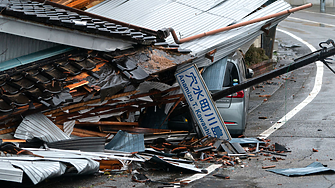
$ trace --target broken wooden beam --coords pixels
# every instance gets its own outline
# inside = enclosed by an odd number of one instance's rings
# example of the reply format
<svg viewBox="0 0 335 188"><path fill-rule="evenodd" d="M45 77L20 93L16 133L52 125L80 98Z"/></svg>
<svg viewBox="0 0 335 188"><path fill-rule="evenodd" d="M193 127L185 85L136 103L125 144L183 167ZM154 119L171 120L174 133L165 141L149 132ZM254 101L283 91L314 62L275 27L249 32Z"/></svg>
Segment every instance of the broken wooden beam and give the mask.
<svg viewBox="0 0 335 188"><path fill-rule="evenodd" d="M83 129L77 128L73 128L73 132L70 134L76 135L74 136L87 137L107 137L108 135L109 134L97 132L95 131L91 131ZM57 125L57 127L59 127L62 131L63 129L63 125Z"/></svg>
<svg viewBox="0 0 335 188"><path fill-rule="evenodd" d="M101 99L93 99L95 100L86 101L88 102L83 102L72 105L67 106L59 108L58 109L49 111L44 113L44 115L48 115L53 114L59 112L63 112L70 109L75 108L81 107L88 104L92 104L101 102ZM128 92L115 95L108 97L105 98L105 100L115 99L121 97L132 95L138 92L139 91L130 91L132 92Z"/></svg>
<svg viewBox="0 0 335 188"><path fill-rule="evenodd" d="M0 131L0 135L1 135L14 132L15 131L17 127L12 127L14 128L9 128L1 130Z"/></svg>
<svg viewBox="0 0 335 188"><path fill-rule="evenodd" d="M98 122L78 122L74 123L77 125L86 126L139 126L138 122L122 122L106 121L100 121Z"/></svg>

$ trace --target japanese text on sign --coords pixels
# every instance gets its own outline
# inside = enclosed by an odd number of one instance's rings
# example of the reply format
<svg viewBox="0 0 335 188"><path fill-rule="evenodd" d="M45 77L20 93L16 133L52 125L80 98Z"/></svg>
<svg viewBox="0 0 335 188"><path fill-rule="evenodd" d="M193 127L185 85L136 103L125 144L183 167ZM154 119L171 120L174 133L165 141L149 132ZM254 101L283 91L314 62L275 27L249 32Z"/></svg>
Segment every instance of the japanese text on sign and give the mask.
<svg viewBox="0 0 335 188"><path fill-rule="evenodd" d="M223 120L214 103L211 98L211 96L201 76L198 71L197 67L194 65L180 72L175 75L180 86L192 112L197 121L198 124L203 134L206 135L223 139L230 140L231 137L225 125Z"/></svg>

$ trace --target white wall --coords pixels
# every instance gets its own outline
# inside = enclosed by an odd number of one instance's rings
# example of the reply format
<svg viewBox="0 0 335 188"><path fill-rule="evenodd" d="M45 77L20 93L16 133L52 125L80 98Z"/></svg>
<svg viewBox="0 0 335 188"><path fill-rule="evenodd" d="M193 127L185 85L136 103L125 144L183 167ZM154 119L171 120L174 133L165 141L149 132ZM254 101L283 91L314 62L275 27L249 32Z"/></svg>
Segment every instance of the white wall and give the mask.
<svg viewBox="0 0 335 188"><path fill-rule="evenodd" d="M320 0L284 0L287 2L291 4L292 5L300 5L304 4L311 3L314 5L320 5ZM326 4L326 6L329 6L334 7L335 5L335 0L325 0Z"/></svg>

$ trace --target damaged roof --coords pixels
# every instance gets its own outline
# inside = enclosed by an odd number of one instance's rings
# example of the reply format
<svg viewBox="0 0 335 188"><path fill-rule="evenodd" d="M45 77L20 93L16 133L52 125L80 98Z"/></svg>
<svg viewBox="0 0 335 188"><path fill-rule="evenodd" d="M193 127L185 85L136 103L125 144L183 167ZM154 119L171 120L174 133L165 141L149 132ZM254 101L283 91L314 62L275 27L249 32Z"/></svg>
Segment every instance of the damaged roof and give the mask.
<svg viewBox="0 0 335 188"><path fill-rule="evenodd" d="M147 97L156 94L166 94L179 88L165 84L174 80L173 74L177 65L189 62L195 59L189 54L176 52L168 48L164 49L161 47L150 46L148 47L140 47L130 50L106 53L76 49L54 57L42 60L29 64L0 72L0 117L3 126L17 125L16 121L23 119L17 114L28 113L34 113L42 111L58 124L62 124L71 120L78 120L78 122L87 122L98 121L101 119L120 115L126 111L140 111L141 108L161 104L171 103L179 100L182 94L175 94L171 96L158 96L153 100ZM137 88L141 88L141 93ZM120 127L116 125L116 130Z"/></svg>
<svg viewBox="0 0 335 188"><path fill-rule="evenodd" d="M34 39L88 49L100 51L113 51L116 49L125 49L130 48L135 44L145 44L147 45L156 42L155 31L127 24L119 21L106 18L92 14L79 10L47 1L13 0L0 0L0 31L6 33L22 36Z"/></svg>
<svg viewBox="0 0 335 188"><path fill-rule="evenodd" d="M161 30L165 28L173 28L176 32L179 38L183 38L192 36L238 23L262 17L282 11L292 8L289 4L282 0L278 0L271 3L266 0L247 0L243 1L229 0L212 1L200 0L178 0L174 1L170 0L162 0L153 2L149 0L138 1L134 0L107 0L87 10L88 12L115 19L125 22L154 30ZM214 56L214 62L223 58L236 50L246 44L247 50L256 37L263 33L261 29L263 26L272 27L276 25L290 14L282 16L216 34L180 44L181 47L192 51L192 54L198 57L196 61L198 67L208 66L212 63L209 59L205 59L205 54L216 49ZM175 43L171 35L165 40L169 43ZM270 4L265 6L265 3Z"/></svg>

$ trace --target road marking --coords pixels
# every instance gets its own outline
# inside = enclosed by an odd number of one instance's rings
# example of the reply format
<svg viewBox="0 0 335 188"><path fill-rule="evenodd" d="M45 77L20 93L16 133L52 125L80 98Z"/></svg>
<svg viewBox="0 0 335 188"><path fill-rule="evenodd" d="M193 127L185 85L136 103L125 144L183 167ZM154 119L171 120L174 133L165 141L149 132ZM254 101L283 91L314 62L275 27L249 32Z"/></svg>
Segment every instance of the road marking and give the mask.
<svg viewBox="0 0 335 188"><path fill-rule="evenodd" d="M335 27L335 25L325 23L313 21L299 18L291 17L287 17L289 18L285 18L288 19L299 20L300 21L312 23L319 24L321 24L325 26Z"/></svg>
<svg viewBox="0 0 335 188"><path fill-rule="evenodd" d="M181 182L190 183L197 180L202 178L211 173L218 168L222 166L222 164L214 164L205 169L209 172L207 174L205 173L198 173L191 176L182 180L181 181ZM181 186L176 186L175 184L174 188L178 188Z"/></svg>
<svg viewBox="0 0 335 188"><path fill-rule="evenodd" d="M298 105L279 120L268 129L263 132L259 136L260 139L264 138L265 139L270 136L270 135L281 127L288 121L296 114L312 101L317 95L321 89L322 84L323 70L323 66L322 62L318 61L316 63L317 68L314 86L313 89L307 98ZM312 51L316 51L316 50L312 45L295 35L291 33L281 29L276 30L284 33L294 38L304 44Z"/></svg>
<svg viewBox="0 0 335 188"><path fill-rule="evenodd" d="M313 12L309 11L303 10L300 12L305 12L315 14L320 14L324 15L331 16L335 17L335 15L332 14L322 13Z"/></svg>

